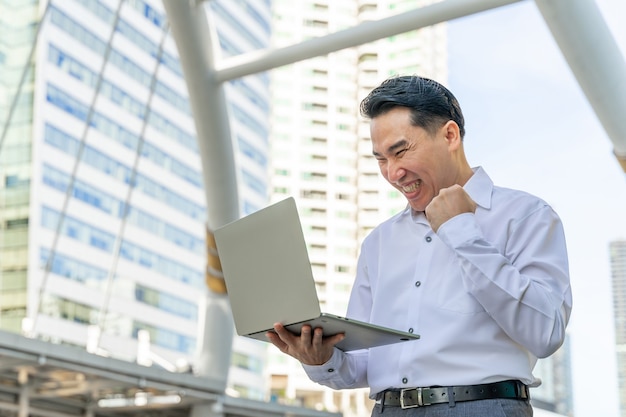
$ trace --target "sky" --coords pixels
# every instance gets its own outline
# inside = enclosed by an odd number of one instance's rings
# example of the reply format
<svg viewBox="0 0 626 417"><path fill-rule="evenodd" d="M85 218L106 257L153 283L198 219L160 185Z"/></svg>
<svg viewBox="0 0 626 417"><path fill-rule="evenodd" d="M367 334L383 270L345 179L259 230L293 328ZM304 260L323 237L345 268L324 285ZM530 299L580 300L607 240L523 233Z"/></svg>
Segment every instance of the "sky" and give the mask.
<svg viewBox="0 0 626 417"><path fill-rule="evenodd" d="M546 200L560 216L564 224L570 260L570 271L574 305L569 327L571 342L575 417L619 417L609 247L610 240L626 239L626 177L613 154L613 145L583 93L534 2L528 0L522 2L448 22L449 72L447 84L460 102L466 121L465 147L470 164L483 166L496 184L528 191ZM598 6L623 54L626 58L626 0L596 0Z"/></svg>

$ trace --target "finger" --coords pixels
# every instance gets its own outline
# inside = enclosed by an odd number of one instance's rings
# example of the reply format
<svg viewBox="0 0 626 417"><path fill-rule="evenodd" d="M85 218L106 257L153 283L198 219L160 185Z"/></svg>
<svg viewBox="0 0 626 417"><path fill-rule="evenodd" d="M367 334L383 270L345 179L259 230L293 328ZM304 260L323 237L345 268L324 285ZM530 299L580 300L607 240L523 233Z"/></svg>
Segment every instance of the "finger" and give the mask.
<svg viewBox="0 0 626 417"><path fill-rule="evenodd" d="M345 334L343 333L339 333L328 337L323 341L324 345L331 345L333 346L345 339Z"/></svg>
<svg viewBox="0 0 626 417"><path fill-rule="evenodd" d="M306 325L301 328L300 342L305 346L310 346L312 342L312 330L310 326Z"/></svg>
<svg viewBox="0 0 626 417"><path fill-rule="evenodd" d="M275 332L269 331L266 334L266 336L270 343L271 343L275 346L280 350L284 352L287 348L288 350L288 346Z"/></svg>
<svg viewBox="0 0 626 417"><path fill-rule="evenodd" d="M273 327L275 332L281 340L285 341L289 339L292 334L280 323L275 323Z"/></svg>
<svg viewBox="0 0 626 417"><path fill-rule="evenodd" d="M295 335L288 330L280 323L276 323L274 326L274 332L277 338L285 345L284 350L294 345L299 342L299 337Z"/></svg>
<svg viewBox="0 0 626 417"><path fill-rule="evenodd" d="M317 346L321 346L323 342L323 329L319 327L315 329L313 333L312 344Z"/></svg>

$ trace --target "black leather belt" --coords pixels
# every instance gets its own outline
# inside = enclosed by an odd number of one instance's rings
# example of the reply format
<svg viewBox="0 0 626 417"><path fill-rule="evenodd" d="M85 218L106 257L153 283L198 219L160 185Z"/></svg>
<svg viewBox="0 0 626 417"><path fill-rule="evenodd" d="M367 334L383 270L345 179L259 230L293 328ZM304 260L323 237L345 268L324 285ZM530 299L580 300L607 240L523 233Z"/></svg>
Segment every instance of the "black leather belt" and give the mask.
<svg viewBox="0 0 626 417"><path fill-rule="evenodd" d="M408 408L412 408L441 403L449 403L478 400L502 398L525 400L529 399L529 392L527 386L516 380L511 380L494 383L464 386L413 388L397 390L387 390L382 392L377 395L377 402L384 406L398 406L404 409Z"/></svg>

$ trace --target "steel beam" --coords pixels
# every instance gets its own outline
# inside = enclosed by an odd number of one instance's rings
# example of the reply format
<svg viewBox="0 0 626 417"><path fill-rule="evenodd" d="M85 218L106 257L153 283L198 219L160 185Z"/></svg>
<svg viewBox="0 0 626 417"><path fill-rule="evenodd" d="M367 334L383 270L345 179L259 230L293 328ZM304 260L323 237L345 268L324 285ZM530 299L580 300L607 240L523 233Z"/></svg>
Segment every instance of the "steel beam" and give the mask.
<svg viewBox="0 0 626 417"><path fill-rule="evenodd" d="M279 67L285 65L338 51L344 49L357 46L395 35L441 23L499 7L519 2L524 0L447 0L379 20L364 22L357 26L327 35L323 37L315 38L293 45L277 49L267 49L243 54L225 59L216 66L215 78L219 83Z"/></svg>

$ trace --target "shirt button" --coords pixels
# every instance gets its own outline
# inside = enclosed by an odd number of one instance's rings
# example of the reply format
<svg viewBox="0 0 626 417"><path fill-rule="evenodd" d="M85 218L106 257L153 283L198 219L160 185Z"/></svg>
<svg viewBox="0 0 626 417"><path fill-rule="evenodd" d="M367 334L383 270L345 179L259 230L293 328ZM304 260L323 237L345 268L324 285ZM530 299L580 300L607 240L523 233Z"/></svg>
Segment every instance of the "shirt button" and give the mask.
<svg viewBox="0 0 626 417"><path fill-rule="evenodd" d="M430 236L428 236L425 238L426 242L430 243L432 241L432 237Z"/></svg>
<svg viewBox="0 0 626 417"><path fill-rule="evenodd" d="M334 368L330 368L326 371L330 373L334 372Z"/></svg>
<svg viewBox="0 0 626 417"><path fill-rule="evenodd" d="M416 281L415 284L416 287L419 287L421 285L421 281Z"/></svg>
<svg viewBox="0 0 626 417"><path fill-rule="evenodd" d="M413 328L409 328L408 331L409 333L413 333L414 331L414 329Z"/></svg>
<svg viewBox="0 0 626 417"><path fill-rule="evenodd" d="M404 384L407 384L408 382L408 380L405 376L402 380L403 385Z"/></svg>

